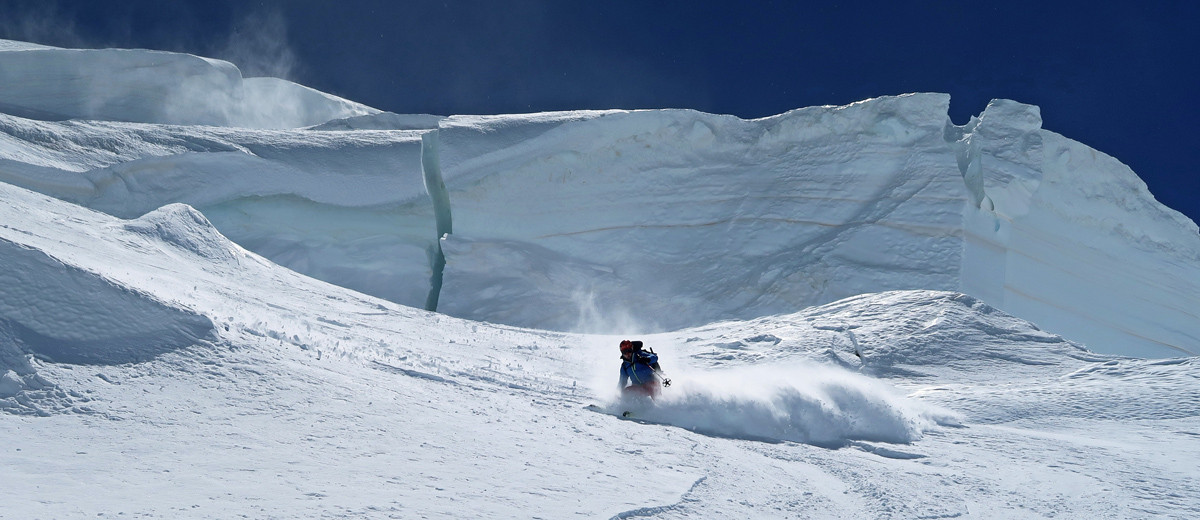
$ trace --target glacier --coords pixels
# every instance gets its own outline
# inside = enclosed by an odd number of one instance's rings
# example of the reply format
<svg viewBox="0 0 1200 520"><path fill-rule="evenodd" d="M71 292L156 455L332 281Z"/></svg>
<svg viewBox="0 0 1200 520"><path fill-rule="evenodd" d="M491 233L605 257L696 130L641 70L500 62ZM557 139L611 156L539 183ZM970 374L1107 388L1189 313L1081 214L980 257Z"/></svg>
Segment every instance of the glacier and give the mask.
<svg viewBox="0 0 1200 520"><path fill-rule="evenodd" d="M1143 182L1118 160L1043 128L1038 107L997 99L964 125L948 120L949 95L928 93L881 97L843 106L810 107L756 120L684 110L613 110L501 115L391 114L279 80L244 78L231 62L149 50L73 50L0 40L0 421L0 517L150 516L155 517L765 517L862 518L967 517L1195 517L1200 511L1196 469L1200 431L1200 368L1197 364L1200 234L1192 221L1155 201ZM617 341L636 336L655 348L675 383L653 407L622 401L615 387Z"/></svg>
<svg viewBox="0 0 1200 520"><path fill-rule="evenodd" d="M234 241L302 273L394 301L469 319L564 331L603 331L614 319L635 330L663 331L725 319L743 319L787 312L863 293L905 289L959 290L1103 352L1160 357L1195 354L1200 332L1195 302L1200 290L1200 236L1194 222L1155 201L1140 178L1117 160L1045 129L1037 107L998 99L964 126L948 120L949 95L911 94L870 100L842 107L812 107L754 121L684 110L596 111L489 116L400 116L363 108L360 114L323 107L300 118L317 126L255 131L230 120L223 126L198 126L190 116L153 115L139 103L113 104L111 117L75 111L83 120L48 122L0 114L0 179L128 219L176 201L193 205ZM122 77L125 92L160 92L165 81L121 74L147 59L203 64L204 73L240 78L232 64L153 51L123 51L85 71ZM62 74L79 59L65 49L0 49L2 68L37 78ZM44 92L40 81L10 82L0 97L2 106L67 111L29 100L48 99L63 106L87 106L88 91ZM146 93L143 105L160 101Z"/></svg>

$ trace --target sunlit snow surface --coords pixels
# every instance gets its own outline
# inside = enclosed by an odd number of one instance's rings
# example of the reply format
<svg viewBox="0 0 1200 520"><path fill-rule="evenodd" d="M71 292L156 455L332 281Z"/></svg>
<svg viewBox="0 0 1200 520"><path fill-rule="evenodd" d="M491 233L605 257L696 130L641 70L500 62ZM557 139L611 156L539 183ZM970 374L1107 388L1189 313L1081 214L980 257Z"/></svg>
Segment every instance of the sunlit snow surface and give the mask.
<svg viewBox="0 0 1200 520"><path fill-rule="evenodd" d="M1195 357L1157 358L1195 348L1196 225L1154 202L1136 176L1110 158L1042 129L1036 108L1000 100L966 126L946 125L944 95L916 95L802 110L755 122L686 111L594 112L485 117L362 114L304 129L259 130L122 121L49 121L45 109L0 118L0 518L153 517L178 518L631 518L1107 518L1200 516L1200 370ZM638 336L657 351L673 383L655 405L617 399L617 342L642 328L682 329ZM439 251L446 259L440 307L477 318L605 332L586 336L473 321L415 309L431 296ZM1108 349L1141 357L1098 354L1084 347L1087 331L1101 331ZM0 40L0 61L33 46Z"/></svg>
<svg viewBox="0 0 1200 520"><path fill-rule="evenodd" d="M0 498L13 518L53 518L120 514L180 517L397 516L560 517L571 516L747 517L1092 516L1191 516L1200 511L1193 460L1200 455L1200 369L1192 358L1152 361L1098 355L959 293L914 291L866 295L789 315L724 323L643 338L660 352L674 382L656 408L615 401L616 338L531 331L460 320L391 304L297 275L223 240L197 213L182 205L126 222L15 188L0 186L6 261L16 249L43 260L10 268L4 298L3 466L8 474ZM176 341L134 363L121 352L99 352L87 362L55 362L46 338L117 335L140 325L102 318L149 307L175 315L155 321L163 329L190 326L191 341ZM588 404L637 410L637 422L585 409ZM22 316L13 307L38 298L56 306ZM63 322L56 308L99 318L97 323ZM28 283L31 279L62 287L57 293ZM112 289L79 291L79 284Z"/></svg>

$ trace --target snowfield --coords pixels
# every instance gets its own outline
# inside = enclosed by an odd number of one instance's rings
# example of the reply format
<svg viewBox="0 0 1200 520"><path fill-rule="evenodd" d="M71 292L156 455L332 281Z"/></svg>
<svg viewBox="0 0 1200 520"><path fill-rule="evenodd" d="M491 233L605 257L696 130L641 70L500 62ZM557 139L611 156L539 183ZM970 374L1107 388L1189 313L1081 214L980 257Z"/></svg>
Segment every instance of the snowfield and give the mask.
<svg viewBox="0 0 1200 520"><path fill-rule="evenodd" d="M0 40L0 439L0 518L166 517L171 518L954 518L1192 518L1200 515L1200 366L1194 356L1200 336L1200 236L1194 223L1155 202L1135 174L1111 158L1043 128L1037 108L1000 99L964 126L948 122L944 94L917 94L805 109L754 121L681 110L579 112L501 116L392 115L315 92L291 120L195 119L196 114L247 114L244 101L177 102L178 114L154 111L164 95L198 75L236 91L240 73L231 63L155 51L75 51ZM654 406L617 397L618 341L638 338L657 351L673 383ZM287 97L250 103L256 114L280 114ZM148 60L171 64L153 78L128 72ZM107 77L103 110L82 111ZM71 73L77 88L43 88Z"/></svg>

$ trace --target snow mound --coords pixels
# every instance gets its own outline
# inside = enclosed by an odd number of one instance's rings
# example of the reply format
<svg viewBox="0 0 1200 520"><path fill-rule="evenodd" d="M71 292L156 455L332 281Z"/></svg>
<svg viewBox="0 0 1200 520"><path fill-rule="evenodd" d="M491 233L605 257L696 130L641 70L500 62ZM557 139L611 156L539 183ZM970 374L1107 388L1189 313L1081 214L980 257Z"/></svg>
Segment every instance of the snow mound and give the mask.
<svg viewBox="0 0 1200 520"><path fill-rule="evenodd" d="M124 223L108 216L0 183L0 219L6 224L0 228L0 288L0 399L4 408L15 408L19 413L38 412L40 400L71 400L39 375L36 364L115 365L147 361L166 353L209 342L217 329L211 319L178 300L187 291L175 278L176 269L199 263L221 265L213 260L229 257L227 252L239 249L223 238L192 209L181 205L169 207L140 219ZM157 258L157 268L149 269L144 264L147 257Z"/></svg>
<svg viewBox="0 0 1200 520"><path fill-rule="evenodd" d="M194 125L240 126L258 128L290 128L315 125L334 119L377 113L375 109L276 78L243 78L237 67L228 62L179 53L143 50L113 49L68 49L26 46L17 42L0 46L0 109L18 115L50 120L84 119Z"/></svg>
<svg viewBox="0 0 1200 520"><path fill-rule="evenodd" d="M378 110L283 79L270 77L243 78L241 97L234 95L233 108L230 112L228 126L241 126L253 128L298 128L322 124L328 121L377 114Z"/></svg>
<svg viewBox="0 0 1200 520"><path fill-rule="evenodd" d="M1045 366L1080 360L1097 360L1097 356L1080 345L1055 334L1044 331L1034 324L1001 311L972 296L960 293L936 291L897 291L856 296L801 312L812 329L851 342L864 371L885 376L892 368L907 367L913 370L927 370L932 366L949 372L971 364L972 372L987 373L988 363L1005 363L1010 372L1021 366Z"/></svg>
<svg viewBox="0 0 1200 520"><path fill-rule="evenodd" d="M0 39L0 51L32 50L35 49L52 49L56 47L28 42L9 40Z"/></svg>
<svg viewBox="0 0 1200 520"><path fill-rule="evenodd" d="M153 239L176 246L180 249L210 261L224 261L233 259L241 254L241 248L231 242L217 231L203 214L190 206L176 203L168 205L153 211L137 219L129 221L123 225L125 230L141 234Z"/></svg>
<svg viewBox="0 0 1200 520"><path fill-rule="evenodd" d="M40 251L0 238L0 255L6 268L0 275L0 283L5 289L0 294L0 322L6 323L19 346L26 352L54 362L80 364L119 364L146 360L162 353L193 345L209 335L214 329L213 323L205 317L60 260Z"/></svg>
<svg viewBox="0 0 1200 520"><path fill-rule="evenodd" d="M1019 374L1050 369L1070 371L1082 364L1110 360L1060 336L1040 330L1035 324L1002 312L967 294L941 291L895 291L860 295L794 313L738 322L723 322L666 334L663 340L670 350L684 353L693 365L703 370L721 370L763 363L787 365L799 363L823 363L877 378L936 378L948 381L977 381L992 374Z"/></svg>
<svg viewBox="0 0 1200 520"><path fill-rule="evenodd" d="M1099 359L1053 378L1038 378L1022 384L990 385L951 384L923 389L916 394L920 397L944 400L957 410L969 415L972 422L983 424L998 424L1016 421L1071 418L1083 420L1142 421L1195 420L1200 414L1200 366L1195 357L1150 360L1119 358ZM985 412L980 411L972 404L965 404L975 400L986 400L991 404ZM991 378L978 377L982 382Z"/></svg>

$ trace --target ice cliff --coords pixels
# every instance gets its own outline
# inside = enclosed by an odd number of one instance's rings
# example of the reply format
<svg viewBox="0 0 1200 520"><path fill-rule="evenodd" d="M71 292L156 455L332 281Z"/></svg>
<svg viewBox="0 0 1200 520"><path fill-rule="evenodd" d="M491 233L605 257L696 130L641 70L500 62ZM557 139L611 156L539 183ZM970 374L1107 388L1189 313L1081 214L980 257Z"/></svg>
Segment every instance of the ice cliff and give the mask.
<svg viewBox="0 0 1200 520"><path fill-rule="evenodd" d="M917 94L878 98L840 107L811 107L753 121L686 110L592 111L520 115L435 117L382 114L317 93L283 124L258 124L246 114L292 113L273 97L246 96L247 81L228 63L171 53L37 49L10 42L0 54L0 180L129 219L178 201L194 206L226 237L285 266L333 283L410 305L468 318L537 328L601 331L618 327L661 330L792 312L863 293L908 289L961 291L1099 351L1151 357L1196 354L1200 339L1200 238L1195 223L1156 202L1136 174L1115 159L1041 127L1038 107L997 99L964 126L948 120L949 95ZM184 115L156 111L192 78L204 78L198 91L217 94ZM153 79L136 72L145 60L167 63Z"/></svg>
<svg viewBox="0 0 1200 520"><path fill-rule="evenodd" d="M1100 350L1167 356L1194 352L1200 335L1195 309L1200 292L1200 237L1193 222L1156 202L1136 175L1117 160L1042 128L1038 107L997 99L967 125L955 126L947 119L949 95L917 94L874 99L842 107L813 107L754 121L687 111L646 111L491 117L451 117L440 124L442 169L454 210L454 233L444 240L447 265L439 310L447 313L549 328L586 328L593 315L604 325L620 315L662 329L726 319L767 315L834 301L851 295L897 289L960 290Z"/></svg>

